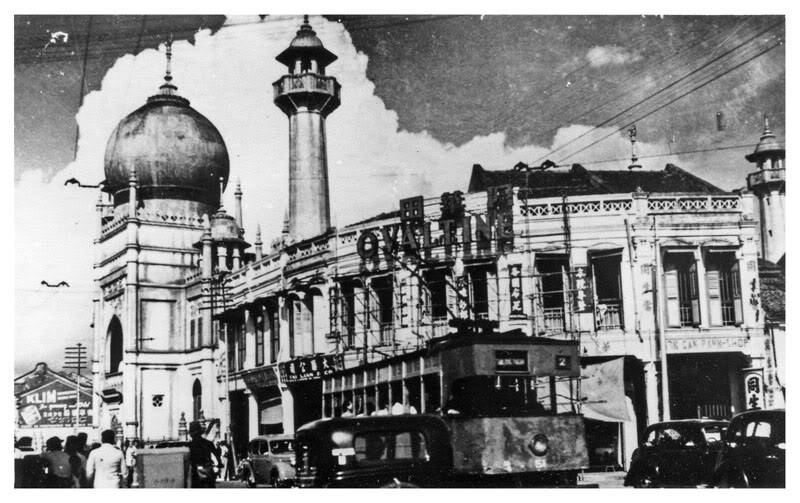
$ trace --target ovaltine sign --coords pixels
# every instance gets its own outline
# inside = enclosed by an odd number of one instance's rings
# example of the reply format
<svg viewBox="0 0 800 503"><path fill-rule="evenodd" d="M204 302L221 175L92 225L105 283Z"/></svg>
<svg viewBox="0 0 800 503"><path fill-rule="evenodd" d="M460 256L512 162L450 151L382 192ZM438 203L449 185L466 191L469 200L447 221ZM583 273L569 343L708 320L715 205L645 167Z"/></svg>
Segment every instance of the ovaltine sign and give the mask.
<svg viewBox="0 0 800 503"><path fill-rule="evenodd" d="M487 210L485 214L467 213L464 208L463 195L459 192L442 194L441 217L437 220L439 236L433 237L432 227L435 222L425 220L422 197L418 197L401 200L401 223L387 224L378 229L362 231L357 242L357 254L365 261L378 261L382 254L385 259L390 260L397 256L400 251L428 259L433 248L443 247L445 256L450 256L456 246L460 247L461 253L465 256L492 250L492 242L496 243L495 250L501 252L510 247L513 239L513 231L512 194L510 186L491 188L487 193Z"/></svg>

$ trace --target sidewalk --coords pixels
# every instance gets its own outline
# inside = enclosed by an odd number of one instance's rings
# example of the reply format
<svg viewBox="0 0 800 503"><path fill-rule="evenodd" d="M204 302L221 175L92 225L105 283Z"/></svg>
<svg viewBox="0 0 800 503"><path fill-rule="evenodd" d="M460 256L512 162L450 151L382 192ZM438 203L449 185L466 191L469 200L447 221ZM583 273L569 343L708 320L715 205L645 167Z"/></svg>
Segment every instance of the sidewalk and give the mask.
<svg viewBox="0 0 800 503"><path fill-rule="evenodd" d="M623 485L626 472L622 471L617 471L615 472L587 472L579 474L578 485L603 488L623 488Z"/></svg>

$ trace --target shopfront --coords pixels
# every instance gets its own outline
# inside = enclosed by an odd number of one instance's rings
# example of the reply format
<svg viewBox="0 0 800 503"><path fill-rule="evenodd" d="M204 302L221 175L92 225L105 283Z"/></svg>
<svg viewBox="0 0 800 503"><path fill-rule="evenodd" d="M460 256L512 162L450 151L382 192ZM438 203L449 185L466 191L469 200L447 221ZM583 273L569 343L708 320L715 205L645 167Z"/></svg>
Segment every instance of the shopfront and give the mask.
<svg viewBox="0 0 800 503"><path fill-rule="evenodd" d="M734 414L746 409L743 398L744 388L742 374L748 363L747 357L743 353L731 352L729 353L705 353L669 355L668 360L671 415L672 419L700 418L710 418L729 419Z"/></svg>

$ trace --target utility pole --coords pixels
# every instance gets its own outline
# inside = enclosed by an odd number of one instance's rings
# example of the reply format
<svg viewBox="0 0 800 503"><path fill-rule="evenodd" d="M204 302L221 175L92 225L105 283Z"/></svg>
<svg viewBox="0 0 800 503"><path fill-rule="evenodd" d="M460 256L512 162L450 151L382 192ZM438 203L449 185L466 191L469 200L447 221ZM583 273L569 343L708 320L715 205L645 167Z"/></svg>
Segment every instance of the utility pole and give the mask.
<svg viewBox="0 0 800 503"><path fill-rule="evenodd" d="M65 363L64 368L75 371L77 375L76 380L76 407L74 425L76 433L80 424L80 414L81 370L87 366L86 358L87 356L87 348L78 342L75 346L70 346L65 349Z"/></svg>

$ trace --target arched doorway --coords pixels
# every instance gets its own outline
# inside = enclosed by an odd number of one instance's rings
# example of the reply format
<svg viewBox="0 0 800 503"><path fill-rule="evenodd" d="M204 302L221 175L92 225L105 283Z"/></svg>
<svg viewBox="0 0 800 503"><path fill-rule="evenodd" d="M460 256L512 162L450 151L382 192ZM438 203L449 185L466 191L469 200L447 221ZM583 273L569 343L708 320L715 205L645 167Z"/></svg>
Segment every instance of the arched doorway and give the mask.
<svg viewBox="0 0 800 503"><path fill-rule="evenodd" d="M122 326L117 316L113 316L109 324L107 332L106 373L115 373L120 372L120 365L123 359L123 347Z"/></svg>
<svg viewBox="0 0 800 503"><path fill-rule="evenodd" d="M195 379L193 386L192 392L193 396L193 421L199 421L202 408L202 386L199 380Z"/></svg>

